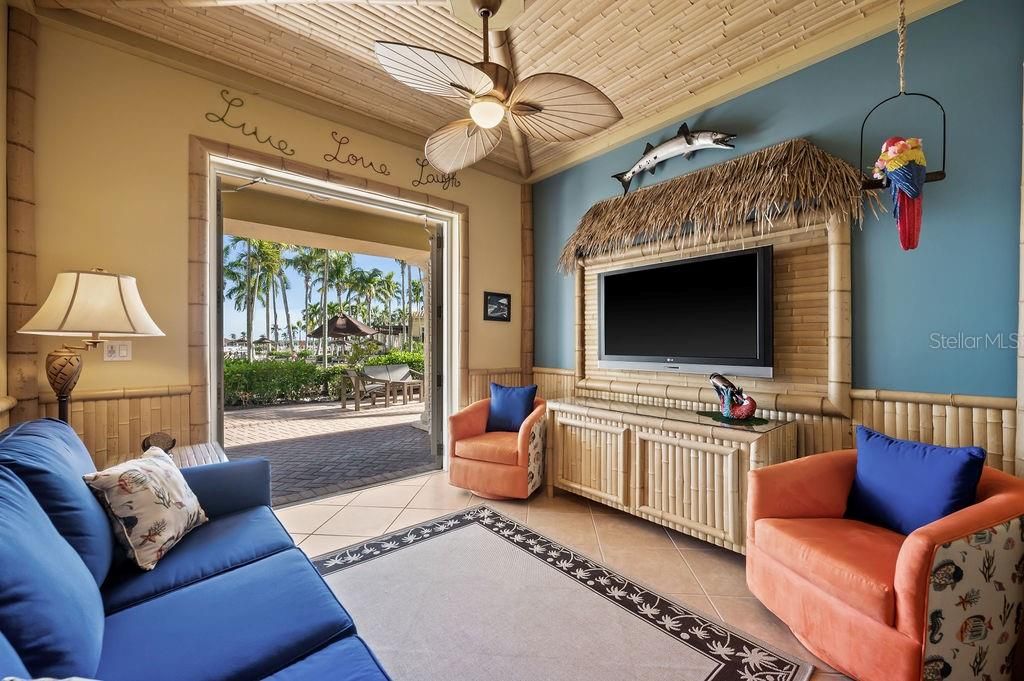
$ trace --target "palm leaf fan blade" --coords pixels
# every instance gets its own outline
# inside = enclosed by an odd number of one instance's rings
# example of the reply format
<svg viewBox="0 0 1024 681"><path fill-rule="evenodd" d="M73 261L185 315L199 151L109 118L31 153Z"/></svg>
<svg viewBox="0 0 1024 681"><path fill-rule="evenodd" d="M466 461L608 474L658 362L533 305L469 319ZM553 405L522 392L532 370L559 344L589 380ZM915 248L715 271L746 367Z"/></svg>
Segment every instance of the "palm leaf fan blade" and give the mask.
<svg viewBox="0 0 1024 681"><path fill-rule="evenodd" d="M450 98L465 99L481 96L491 91L494 85L490 77L479 68L457 57L441 52L399 43L377 41L374 47L375 55L379 63L393 78L406 85L427 94Z"/></svg>
<svg viewBox="0 0 1024 681"><path fill-rule="evenodd" d="M581 139L606 129L623 118L621 113L612 101L596 87L578 78L564 74L552 73L539 73L520 81L511 94L508 103L509 115L515 125L527 135L548 142L563 142Z"/></svg>
<svg viewBox="0 0 1024 681"><path fill-rule="evenodd" d="M425 147L425 155L432 166L445 173L452 173L472 165L485 157L498 146L502 136L499 128L486 129L479 127L470 119L461 119L448 124L435 132L428 138Z"/></svg>

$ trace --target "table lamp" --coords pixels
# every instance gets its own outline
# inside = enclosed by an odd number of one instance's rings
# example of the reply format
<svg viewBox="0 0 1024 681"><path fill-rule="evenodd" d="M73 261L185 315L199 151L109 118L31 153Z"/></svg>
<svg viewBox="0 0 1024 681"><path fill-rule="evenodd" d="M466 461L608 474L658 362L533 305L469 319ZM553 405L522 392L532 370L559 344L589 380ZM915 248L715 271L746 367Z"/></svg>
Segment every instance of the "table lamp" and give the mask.
<svg viewBox="0 0 1024 681"><path fill-rule="evenodd" d="M157 336L164 335L147 312L139 295L135 277L112 273L99 269L88 271L71 271L59 273L47 298L34 315L18 332L26 334L54 336L85 337L84 344L80 346L64 345L48 354L46 360L46 376L57 397L59 418L68 423L70 395L79 378L82 368L81 350L88 350L103 343L106 338Z"/></svg>

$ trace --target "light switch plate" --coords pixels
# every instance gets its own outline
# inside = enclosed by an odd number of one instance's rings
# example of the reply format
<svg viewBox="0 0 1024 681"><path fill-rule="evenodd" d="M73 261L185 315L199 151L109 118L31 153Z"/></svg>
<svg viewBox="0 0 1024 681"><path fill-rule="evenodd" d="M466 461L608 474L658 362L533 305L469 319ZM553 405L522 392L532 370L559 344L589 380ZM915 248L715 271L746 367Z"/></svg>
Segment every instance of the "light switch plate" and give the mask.
<svg viewBox="0 0 1024 681"><path fill-rule="evenodd" d="M132 341L106 341L103 346L103 357L104 361L130 361L132 358Z"/></svg>

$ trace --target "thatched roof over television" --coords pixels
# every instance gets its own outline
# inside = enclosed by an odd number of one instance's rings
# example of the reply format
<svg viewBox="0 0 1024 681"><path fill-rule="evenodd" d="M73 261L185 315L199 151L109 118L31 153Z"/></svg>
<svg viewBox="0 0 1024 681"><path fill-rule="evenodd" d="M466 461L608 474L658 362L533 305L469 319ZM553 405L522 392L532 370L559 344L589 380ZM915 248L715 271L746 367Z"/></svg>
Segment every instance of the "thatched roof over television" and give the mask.
<svg viewBox="0 0 1024 681"><path fill-rule="evenodd" d="M559 266L565 272L571 272L580 260L596 255L683 236L695 243L713 243L729 239L739 225L754 222L759 230L770 230L773 222L793 210L829 214L848 215L858 222L863 216L862 174L849 163L828 153L804 139L794 139L627 194L599 202L589 209L562 251Z"/></svg>

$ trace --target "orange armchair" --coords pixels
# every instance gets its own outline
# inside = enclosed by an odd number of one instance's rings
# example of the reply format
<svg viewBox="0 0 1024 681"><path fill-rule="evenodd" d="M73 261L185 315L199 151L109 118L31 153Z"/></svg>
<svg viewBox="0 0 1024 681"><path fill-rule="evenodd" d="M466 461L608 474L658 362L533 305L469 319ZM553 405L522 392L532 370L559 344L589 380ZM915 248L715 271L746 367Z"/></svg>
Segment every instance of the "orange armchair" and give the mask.
<svg viewBox="0 0 1024 681"><path fill-rule="evenodd" d="M747 580L750 590L785 623L810 651L837 669L861 681L932 681L970 679L1010 680L1013 676L1014 650L1024 622L1024 481L987 467L979 484L976 504L905 535L843 517L856 468L855 449L817 455L752 471L749 476L747 542Z"/></svg>
<svg viewBox="0 0 1024 681"><path fill-rule="evenodd" d="M486 432L490 399L483 399L472 404L449 417L449 480L452 485L470 490L479 496L490 499L526 499L540 486L542 479L546 423L546 402L541 399L534 400L534 409L524 422L518 432Z"/></svg>

